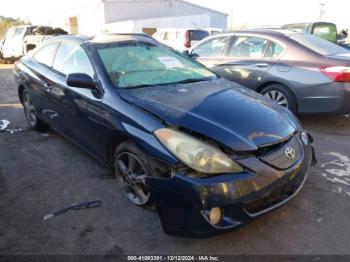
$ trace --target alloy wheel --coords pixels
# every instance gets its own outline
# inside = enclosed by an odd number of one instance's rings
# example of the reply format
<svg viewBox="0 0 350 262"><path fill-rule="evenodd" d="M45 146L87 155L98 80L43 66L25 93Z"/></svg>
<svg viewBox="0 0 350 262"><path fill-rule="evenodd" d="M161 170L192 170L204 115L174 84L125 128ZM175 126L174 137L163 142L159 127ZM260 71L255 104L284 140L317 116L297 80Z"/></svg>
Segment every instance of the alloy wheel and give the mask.
<svg viewBox="0 0 350 262"><path fill-rule="evenodd" d="M24 109L26 117L31 127L33 127L36 125L37 121L37 119L34 106L33 105L30 97L29 94L26 93L23 98Z"/></svg>
<svg viewBox="0 0 350 262"><path fill-rule="evenodd" d="M117 179L124 193L130 201L136 205L141 206L147 204L150 198L150 193L147 188L145 180L147 176L147 172L145 167L139 158L135 155L131 153L127 152L123 152L118 155L115 162L116 172Z"/></svg>
<svg viewBox="0 0 350 262"><path fill-rule="evenodd" d="M265 93L264 96L267 97L275 102L280 105L284 107L288 108L288 101L286 97L282 92L275 90L270 90Z"/></svg>

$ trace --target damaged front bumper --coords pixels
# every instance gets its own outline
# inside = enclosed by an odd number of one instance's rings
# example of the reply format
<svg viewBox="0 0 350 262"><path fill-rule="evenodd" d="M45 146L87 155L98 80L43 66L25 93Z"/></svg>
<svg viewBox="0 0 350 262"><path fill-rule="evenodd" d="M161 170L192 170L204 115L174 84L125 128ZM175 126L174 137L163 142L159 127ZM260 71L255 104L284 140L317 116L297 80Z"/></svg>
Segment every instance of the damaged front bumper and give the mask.
<svg viewBox="0 0 350 262"><path fill-rule="evenodd" d="M303 186L307 177L307 172L310 166L316 162L315 156L311 144L303 145L304 149L300 160L286 170L278 170L263 162L254 156L236 161L246 168L246 172L238 174L228 174L202 179L189 177L184 174L177 173L171 178L147 178L147 184L157 208L164 231L168 234L185 237L207 237L227 232L243 225L255 218L281 206L296 196ZM210 222L210 211L214 208L219 208L221 212L220 222L214 224Z"/></svg>

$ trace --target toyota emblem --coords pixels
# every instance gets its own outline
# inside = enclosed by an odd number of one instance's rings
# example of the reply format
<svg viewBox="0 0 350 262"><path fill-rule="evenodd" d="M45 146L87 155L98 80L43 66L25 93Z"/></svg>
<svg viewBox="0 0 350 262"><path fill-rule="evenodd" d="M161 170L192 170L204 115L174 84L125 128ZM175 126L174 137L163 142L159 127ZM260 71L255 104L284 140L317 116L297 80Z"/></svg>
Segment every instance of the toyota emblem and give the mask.
<svg viewBox="0 0 350 262"><path fill-rule="evenodd" d="M285 155L286 155L288 159L293 160L295 160L296 156L296 153L294 149L290 147L288 147L285 151Z"/></svg>

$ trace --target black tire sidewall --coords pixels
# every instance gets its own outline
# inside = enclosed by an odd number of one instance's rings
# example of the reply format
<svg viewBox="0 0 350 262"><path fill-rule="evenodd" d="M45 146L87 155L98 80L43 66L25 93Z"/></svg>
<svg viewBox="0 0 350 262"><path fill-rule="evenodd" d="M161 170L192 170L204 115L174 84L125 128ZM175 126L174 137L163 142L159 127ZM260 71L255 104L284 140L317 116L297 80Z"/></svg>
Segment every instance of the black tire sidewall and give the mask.
<svg viewBox="0 0 350 262"><path fill-rule="evenodd" d="M35 120L36 120L34 125L31 124L27 116L27 115L25 111L25 116L28 124L33 130L40 131L45 131L49 129L49 126L44 122L37 116L36 111L35 114ZM21 98L21 103L22 101L24 111L26 110L25 107L24 101L24 97L27 95L31 99L30 93L25 89L24 88Z"/></svg>
<svg viewBox="0 0 350 262"><path fill-rule="evenodd" d="M30 119L29 121L27 114L27 109L25 105L25 97L29 97L27 98L31 99L30 93L25 90L24 89L22 96L23 107L24 109L27 122L30 127L31 128L35 130L37 129L38 123L38 118L35 112L34 116L35 114L35 124L30 123Z"/></svg>
<svg viewBox="0 0 350 262"><path fill-rule="evenodd" d="M278 91L282 93L286 98L288 102L288 109L295 114L296 114L298 113L298 109L296 100L293 93L286 87L282 85L278 84L274 84L264 88L261 92L262 95L265 95L267 92L272 91Z"/></svg>

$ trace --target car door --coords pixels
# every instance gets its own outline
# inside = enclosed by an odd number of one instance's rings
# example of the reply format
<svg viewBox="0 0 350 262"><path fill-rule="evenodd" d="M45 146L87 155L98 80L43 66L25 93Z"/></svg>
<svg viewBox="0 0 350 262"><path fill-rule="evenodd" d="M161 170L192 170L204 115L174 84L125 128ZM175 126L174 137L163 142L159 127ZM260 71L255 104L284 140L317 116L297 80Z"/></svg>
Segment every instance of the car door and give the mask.
<svg viewBox="0 0 350 262"><path fill-rule="evenodd" d="M223 77L249 88L256 90L260 85L265 75L276 62L280 54L284 51L284 47L282 45L263 37L249 36L240 35L236 37L231 46L227 51L225 58L220 62L222 63L216 67L216 72Z"/></svg>
<svg viewBox="0 0 350 262"><path fill-rule="evenodd" d="M85 50L78 43L67 41L62 41L58 49L52 68L48 74L48 76L52 82L50 94L50 102L51 106L57 113L54 124L55 128L77 144L81 146L92 154L98 156L101 154L102 147L99 138L101 128L100 121L100 105L102 97L102 91L99 87L94 90L83 88L69 87L66 82L67 76L74 73L83 73L88 75L95 80L96 76L91 62Z"/></svg>
<svg viewBox="0 0 350 262"><path fill-rule="evenodd" d="M34 105L37 113L39 117L49 124L51 124L56 114L52 109L48 102L50 97L49 91L50 91L51 80L46 76L52 66L55 55L60 42L51 42L43 46L39 49L32 55L31 59L26 59L26 66L31 69L27 71L26 77L27 81L27 91L30 92L31 98Z"/></svg>
<svg viewBox="0 0 350 262"><path fill-rule="evenodd" d="M227 47L232 37L228 36L221 36L223 37L219 37L211 38L199 44L192 49L190 53L190 56L194 58L201 63L209 68L213 69L214 71L216 70L216 66L220 64L223 59L224 54Z"/></svg>

